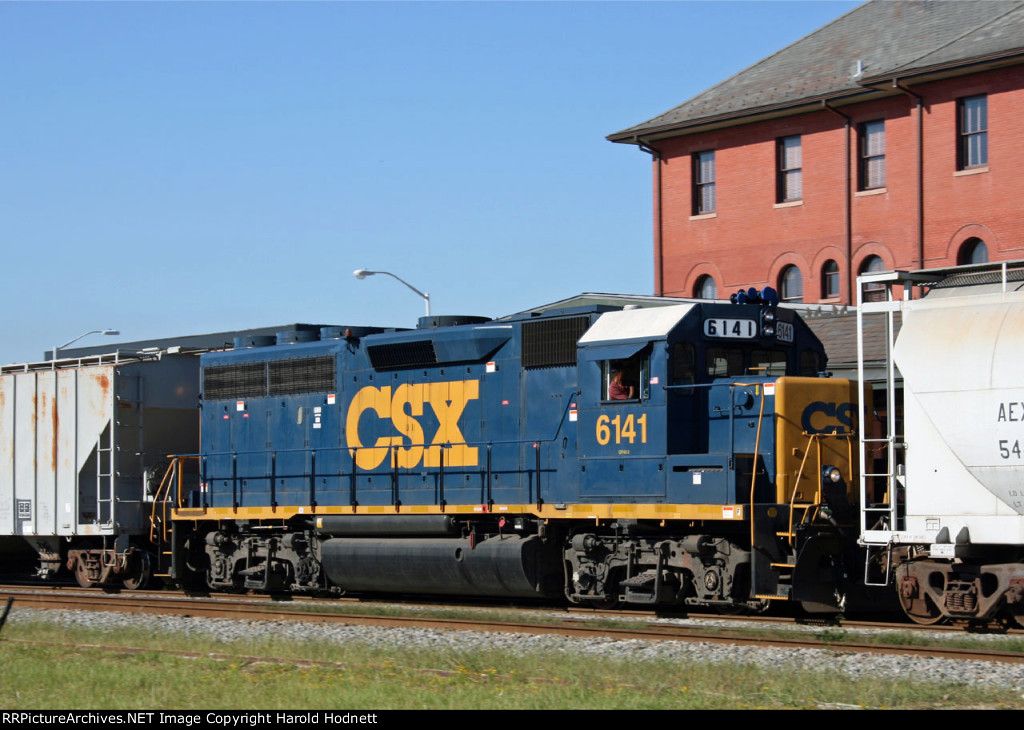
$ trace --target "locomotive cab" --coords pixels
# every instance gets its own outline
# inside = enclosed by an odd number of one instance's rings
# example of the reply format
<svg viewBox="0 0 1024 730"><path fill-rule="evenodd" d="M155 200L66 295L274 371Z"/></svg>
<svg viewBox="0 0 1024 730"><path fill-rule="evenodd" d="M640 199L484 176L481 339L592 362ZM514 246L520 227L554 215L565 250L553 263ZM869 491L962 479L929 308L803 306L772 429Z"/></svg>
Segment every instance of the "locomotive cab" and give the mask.
<svg viewBox="0 0 1024 730"><path fill-rule="evenodd" d="M579 340L579 493L581 502L614 503L623 518L629 513L625 505L635 505L636 523L618 522L618 529L666 537L660 542L635 538L632 557L621 556L618 598L635 603L682 601L693 604L764 607L770 599L794 599L813 609L836 610L842 546L833 528L837 520L852 520L855 477L852 444L856 389L850 381L818 377L827 360L820 342L792 310L777 308L769 296L745 303L695 302L653 309L604 313ZM569 551L575 576L591 570L585 549ZM597 592L580 589L572 599L585 602ZM573 546L603 542L596 532ZM609 556L616 551L617 538L602 543ZM614 560L605 556L605 574L612 575ZM677 557L679 570L658 553ZM598 585L592 576L577 585Z"/></svg>
<svg viewBox="0 0 1024 730"><path fill-rule="evenodd" d="M791 310L779 309L769 303L733 305L709 302L695 302L682 305L604 313L579 341L581 497L651 499L678 504L748 504L752 482L757 502L785 502L795 488L786 477L790 460L770 457L779 453L775 441L780 434L779 423L798 425L798 432L783 427L781 434L792 451L803 431L853 430L848 382L817 379L826 362L825 352L811 331ZM776 388L803 396L787 398L785 411L776 411ZM832 405L820 406L822 413L804 417L802 409L827 397ZM849 456L835 455L848 468ZM824 391L841 390L838 398Z"/></svg>

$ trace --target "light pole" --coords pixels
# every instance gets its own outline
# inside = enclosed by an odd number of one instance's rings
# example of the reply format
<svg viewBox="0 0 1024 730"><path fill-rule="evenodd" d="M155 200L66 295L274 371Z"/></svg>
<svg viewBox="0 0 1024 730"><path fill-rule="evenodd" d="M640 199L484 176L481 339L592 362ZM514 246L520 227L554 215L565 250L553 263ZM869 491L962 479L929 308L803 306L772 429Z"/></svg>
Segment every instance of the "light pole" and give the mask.
<svg viewBox="0 0 1024 730"><path fill-rule="evenodd" d="M58 346L55 346L52 353L52 359L55 363L57 359L59 350L64 348L73 343L89 335L95 334L99 334L112 336L116 336L120 334L120 330L110 329L103 330L96 330L88 331Z"/></svg>
<svg viewBox="0 0 1024 730"><path fill-rule="evenodd" d="M403 284L425 300L426 312L426 316L430 317L431 313L430 308L430 298L429 294L420 291L393 273L385 271L375 271L363 269L358 269L353 272L354 277L361 280L373 275L382 274L390 276Z"/></svg>

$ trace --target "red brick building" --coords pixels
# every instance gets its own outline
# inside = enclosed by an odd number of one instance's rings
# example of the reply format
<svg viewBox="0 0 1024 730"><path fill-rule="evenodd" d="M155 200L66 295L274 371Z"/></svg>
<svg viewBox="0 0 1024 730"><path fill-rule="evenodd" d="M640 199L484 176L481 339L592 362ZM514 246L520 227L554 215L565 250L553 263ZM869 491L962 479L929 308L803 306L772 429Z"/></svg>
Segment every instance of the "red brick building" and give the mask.
<svg viewBox="0 0 1024 730"><path fill-rule="evenodd" d="M653 158L655 295L725 297L740 288L771 285L788 301L848 303L856 274L868 269L920 268L1024 258L1024 1L981 0L872 0L784 49L659 116L608 137L611 141L638 145Z"/></svg>

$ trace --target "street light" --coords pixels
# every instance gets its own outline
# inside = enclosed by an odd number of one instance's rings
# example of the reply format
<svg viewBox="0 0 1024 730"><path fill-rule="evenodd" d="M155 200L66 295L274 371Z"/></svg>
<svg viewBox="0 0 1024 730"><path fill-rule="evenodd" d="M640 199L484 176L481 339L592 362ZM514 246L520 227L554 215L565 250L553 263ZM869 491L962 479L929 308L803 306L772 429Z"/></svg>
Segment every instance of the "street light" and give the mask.
<svg viewBox="0 0 1024 730"><path fill-rule="evenodd" d="M353 272L354 277L361 280L373 275L382 274L390 276L403 284L425 300L426 310L426 316L430 318L430 298L429 294L420 291L393 273L385 271L375 271L363 269L358 269Z"/></svg>
<svg viewBox="0 0 1024 730"><path fill-rule="evenodd" d="M58 346L55 346L52 353L52 360L57 361L58 351L79 340L89 335L98 334L113 336L120 335L120 331L113 329L106 329L104 330L96 330L88 331Z"/></svg>

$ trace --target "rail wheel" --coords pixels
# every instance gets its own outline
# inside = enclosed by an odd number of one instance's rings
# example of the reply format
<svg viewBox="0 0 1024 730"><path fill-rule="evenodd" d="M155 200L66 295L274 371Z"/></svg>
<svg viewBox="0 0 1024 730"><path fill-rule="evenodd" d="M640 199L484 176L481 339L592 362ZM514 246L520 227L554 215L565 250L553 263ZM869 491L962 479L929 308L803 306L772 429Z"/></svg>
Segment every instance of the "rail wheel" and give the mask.
<svg viewBox="0 0 1024 730"><path fill-rule="evenodd" d="M940 609L935 603L922 583L935 576L924 576L920 570L916 576L909 565L905 563L896 567L894 574L897 595L904 613L913 621L921 625L933 625L944 621L945 617Z"/></svg>
<svg viewBox="0 0 1024 730"><path fill-rule="evenodd" d="M139 590L145 588L148 584L152 575L152 567L150 555L146 550L134 550L128 562L128 571L122 579L123 586L128 590Z"/></svg>
<svg viewBox="0 0 1024 730"><path fill-rule="evenodd" d="M76 580L81 587L86 588L96 587L97 583L92 580L89 574L89 571L85 561L84 556L80 556L75 562L75 576Z"/></svg>
<svg viewBox="0 0 1024 730"><path fill-rule="evenodd" d="M921 595L914 597L906 597L900 592L900 603L906 615L914 622L921 625L933 625L942 622L945 618L939 609L935 605L929 596L925 595Z"/></svg>

